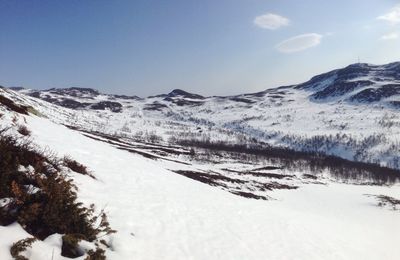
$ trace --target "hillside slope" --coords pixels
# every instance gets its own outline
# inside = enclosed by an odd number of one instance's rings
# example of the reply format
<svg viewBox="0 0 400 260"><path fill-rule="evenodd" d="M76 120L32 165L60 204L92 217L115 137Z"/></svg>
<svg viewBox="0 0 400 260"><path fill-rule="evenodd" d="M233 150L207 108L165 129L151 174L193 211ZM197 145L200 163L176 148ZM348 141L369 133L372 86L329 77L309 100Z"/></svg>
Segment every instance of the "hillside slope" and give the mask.
<svg viewBox="0 0 400 260"><path fill-rule="evenodd" d="M37 109L56 122L89 130L144 140L159 139L172 143L181 140L219 141L231 143L241 143L264 142L274 146L290 147L297 150L319 152L336 155L351 160L376 163L398 169L400 168L400 159L397 152L400 148L399 138L400 134L400 119L398 115L400 100L400 62L384 65L356 64L313 77L310 81L297 85L270 89L257 93L223 97L206 97L175 89L171 93L144 98L129 96L102 94L95 90L82 88L54 89L40 91L19 89L20 93L30 95L29 102L37 104L39 99L44 100ZM51 103L57 105L50 108Z"/></svg>
<svg viewBox="0 0 400 260"><path fill-rule="evenodd" d="M339 184L329 181L323 184L309 184L294 190L276 190L269 193L274 200L257 200L241 197L176 174L171 171L170 164L117 148L112 144L96 140L48 119L30 114L16 116L23 117L34 141L39 147L46 147L62 156L67 154L89 167L97 180L81 175L71 176L79 188L79 199L86 204L94 203L100 207L104 207L109 217L111 226L118 231L109 238L110 249L106 252L108 259L264 259L369 259L398 259L400 252L398 245L400 224L398 211L377 207L378 201L372 196L364 194L398 196L400 189L400 185L388 186L374 186ZM28 252L30 259L51 259L54 248L57 254L60 246L55 238L36 243ZM1 259L10 259L7 250L15 238L24 235L18 226L13 225L0 228ZM16 114L7 110L3 110L2 124L9 123ZM63 109L56 108L50 111L59 117ZM215 171L216 165L206 166ZM34 102L28 98L25 102L29 103ZM53 259L63 259L57 255Z"/></svg>

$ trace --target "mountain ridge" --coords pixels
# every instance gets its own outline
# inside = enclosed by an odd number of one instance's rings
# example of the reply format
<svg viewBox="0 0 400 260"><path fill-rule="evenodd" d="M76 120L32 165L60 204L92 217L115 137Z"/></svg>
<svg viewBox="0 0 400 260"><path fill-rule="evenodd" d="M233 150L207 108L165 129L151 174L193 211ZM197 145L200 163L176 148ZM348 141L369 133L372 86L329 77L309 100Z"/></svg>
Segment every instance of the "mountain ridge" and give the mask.
<svg viewBox="0 0 400 260"><path fill-rule="evenodd" d="M132 138L147 138L161 140L192 140L204 142L216 142L220 141L232 143L252 140L302 151L318 152L335 155L350 160L375 163L394 168L400 168L400 159L398 155L400 130L400 120L398 113L400 106L400 63L391 63L384 65L356 64L315 76L308 81L300 84L269 89L260 92L228 96L217 96L205 97L177 89L166 94L144 98L110 95L86 89L56 90L41 91L23 90L8 93L12 97L32 105L41 113L60 123L79 128L115 135L126 136Z"/></svg>
<svg viewBox="0 0 400 260"><path fill-rule="evenodd" d="M276 87L253 93L245 93L236 95L220 96L203 96L195 93L191 93L181 89L175 89L167 94L160 94L143 98L135 96L104 94L93 88L81 88L77 87L65 88L53 88L45 90L34 90L18 88L14 88L14 90L63 106L70 108L83 108L90 107L88 103L81 105L76 104L71 104L70 99L73 98L94 99L99 96L108 97L103 102L117 99L134 100L143 100L155 98L162 98L179 106L190 105L202 105L202 101L214 98L222 100L227 99L240 102L251 103L255 101L247 99L252 97L256 98L265 97L268 93L285 94L282 90L295 89L309 91L310 100L318 102L322 101L335 99L339 101L354 102L365 102L370 103L379 101L393 96L400 95L400 62L394 62L382 65L376 65L364 63L351 64L343 68L337 69L317 75L305 82L294 85ZM51 98L51 94L56 95L57 99L55 100ZM63 95L66 100L62 102ZM197 102L192 102L192 99L197 100ZM388 104L394 104L391 100ZM391 88L396 89L391 92ZM87 102L91 104L94 102Z"/></svg>

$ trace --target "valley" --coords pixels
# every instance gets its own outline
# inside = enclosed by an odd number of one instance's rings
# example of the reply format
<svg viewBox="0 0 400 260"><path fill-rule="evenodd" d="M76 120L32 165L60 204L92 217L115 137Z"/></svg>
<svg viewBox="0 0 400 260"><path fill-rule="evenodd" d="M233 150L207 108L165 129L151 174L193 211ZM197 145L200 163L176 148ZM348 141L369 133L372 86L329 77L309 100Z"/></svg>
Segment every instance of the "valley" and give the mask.
<svg viewBox="0 0 400 260"><path fill-rule="evenodd" d="M265 255L277 259L396 259L400 253L397 246L400 225L398 208L400 171L398 163L400 121L397 107L392 105L399 97L396 92L384 93L379 100L372 98L355 101L368 87L378 89L372 95L385 90L386 81L398 84L398 63L380 66L356 65L315 77L307 83L267 90L259 93L225 97L205 97L176 89L168 94L145 98L102 94L96 90L79 88L36 90L0 88L1 127L4 133L20 140L31 140L34 149L50 151L57 157L74 159L89 169L90 175L82 175L70 169L65 174L77 187L78 200L85 206L96 205L96 212L106 211L110 226L117 232L104 235L102 245L82 240L79 245L82 251L97 248L103 250L108 259L264 259ZM22 253L32 259L66 259L61 234L54 234L46 239L35 242ZM9 247L18 240L32 236L17 223L0 227L0 259L9 259ZM0 208L10 202L9 198L2 198ZM372 83L363 83L368 75Z"/></svg>

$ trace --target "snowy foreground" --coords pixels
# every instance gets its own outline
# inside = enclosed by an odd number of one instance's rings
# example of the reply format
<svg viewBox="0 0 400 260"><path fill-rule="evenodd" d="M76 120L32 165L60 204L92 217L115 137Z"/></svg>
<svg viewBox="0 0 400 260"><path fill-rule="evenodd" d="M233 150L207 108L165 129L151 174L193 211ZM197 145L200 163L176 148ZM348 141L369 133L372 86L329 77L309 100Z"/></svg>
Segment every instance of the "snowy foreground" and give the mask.
<svg viewBox="0 0 400 260"><path fill-rule="evenodd" d="M72 175L79 188L79 198L86 204L95 203L98 208L104 207L109 217L112 228L119 231L110 238L111 250L107 251L107 259L308 259L400 259L400 212L378 207L375 199L364 194L387 195L397 197L400 193L400 186L386 187L337 184L319 185L310 184L303 186L296 190L283 190L271 192L270 196L276 199L267 201L243 198L179 175L168 170L158 161L151 160L113 147L106 143L90 139L75 131L34 116L26 116L27 126L31 130L34 142L43 147L48 147L60 156L69 155L90 168L98 180L81 175ZM61 236L53 235L44 241L34 243L25 255L30 259L65 259L60 256ZM0 227L0 260L11 259L9 248L13 242L29 236L17 223L6 227Z"/></svg>

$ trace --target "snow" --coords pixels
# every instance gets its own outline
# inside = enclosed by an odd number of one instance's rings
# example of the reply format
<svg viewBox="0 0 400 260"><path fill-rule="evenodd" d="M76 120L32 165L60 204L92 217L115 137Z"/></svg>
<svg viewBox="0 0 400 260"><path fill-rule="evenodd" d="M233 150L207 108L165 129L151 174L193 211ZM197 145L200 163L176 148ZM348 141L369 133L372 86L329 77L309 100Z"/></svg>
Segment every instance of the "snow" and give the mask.
<svg viewBox="0 0 400 260"><path fill-rule="evenodd" d="M244 97L254 103L249 104L232 100L231 97L208 97L203 100L204 104L197 106L184 105L180 106L166 100L162 95L139 100L135 99L130 100L117 98L111 95L98 94L92 97L85 94L81 97L56 95L50 92L42 92L51 96L68 98L83 102L111 101L120 102L123 106L123 110L120 114L109 111L77 110L66 109L43 101L4 89L0 89L0 93L8 97L33 107L56 123L69 125L92 131L134 138L145 138L150 135L159 135L165 142L172 136L234 142L242 135L277 146L287 146L297 150L306 150L311 148L306 143L316 137L324 137L347 136L347 138L338 137L329 145L316 144L320 151L347 159L368 162L375 162L395 168L399 168L397 152L400 148L400 120L397 109L387 103L399 98L398 94L373 104L348 102L348 97L363 89L359 88L348 94L318 102L310 100L311 91L291 88L266 90L261 96L248 94ZM396 83L395 78L383 76L377 73L382 73L386 67L372 66L371 71L367 76L363 74L357 75L348 80L369 80L375 82L371 87L378 87L382 85L381 81ZM335 72L329 77L316 82L321 88L326 87L338 76ZM146 111L146 106L155 102L167 106L162 111ZM368 138L375 138L383 135L385 139L375 144L368 142ZM178 96L172 98L190 102L192 99ZM30 93L27 89L22 93Z"/></svg>
<svg viewBox="0 0 400 260"><path fill-rule="evenodd" d="M400 166L395 164L398 159L400 127L400 120L398 116L398 110L384 104L398 98L398 96L388 98L377 104L351 103L347 102L348 96L363 89L363 87L343 96L321 102L317 102L310 100L311 91L290 88L270 90L265 92L264 96L253 96L249 94L245 98L255 103L250 104L234 101L227 97L209 97L204 99L204 104L197 106L179 106L159 96L140 100L126 100L104 95L95 96L94 101L98 99L119 102L123 105L123 113L114 113L110 111L74 110L59 107L46 102L9 91L6 94L33 106L41 113L55 122L75 126L91 131L98 131L109 134L131 137L135 138L153 134L161 136L165 142L172 136L183 137L193 135L199 139L204 138L232 142L242 135L279 146L287 146L299 150L308 150L304 145L306 140L310 140L314 137L325 136L347 135L348 139L340 138L329 147L321 146L321 151L348 159L369 162L380 161L382 165L388 165L395 168ZM145 109L147 105L155 102L167 106L161 111L149 111ZM377 136L385 136L385 141L379 144L362 143L369 138L373 138ZM316 83L327 87L337 75ZM364 76L356 77L351 80L369 79L373 82L374 71L368 77ZM381 124L383 117L392 125L386 127ZM362 149L363 158L355 158L355 154L359 154ZM349 138L354 141L352 146L347 145ZM66 96L66 97L82 101L79 97ZM380 86L381 82L375 81L375 87ZM284 141L285 137L290 137L291 141ZM185 102L191 99L181 97ZM279 94L282 98L274 98Z"/></svg>
<svg viewBox="0 0 400 260"><path fill-rule="evenodd" d="M36 241L31 245L33 246L20 254L30 259L35 260L51 259L58 260L65 260L70 258L61 257L61 235L55 234L50 236L43 241ZM10 254L10 249L13 244L14 243L22 239L28 238L32 238L19 224L15 223L5 227L0 225L0 259L4 260L13 259ZM83 257L79 258L76 258L82 260Z"/></svg>
<svg viewBox="0 0 400 260"><path fill-rule="evenodd" d="M236 196L215 188L175 174L165 169L162 163L117 149L108 144L90 139L77 132L43 118L27 117L28 129L32 130L32 139L39 145L55 151L61 156L69 155L90 168L98 180L77 174L73 177L79 188L79 199L86 204L95 203L99 210L104 207L109 217L112 228L117 229L117 233L108 238L112 249L107 251L108 259L322 259L399 259L400 249L396 244L400 239L400 212L386 210L376 207L374 199L363 194L374 194L397 195L400 190L399 186L387 187L347 185L343 184L313 185L304 186L297 190L283 191L275 191L270 195L277 200L265 201L248 199ZM8 227L0 227L1 259L9 259L7 248L12 242L28 236L15 224ZM57 238L43 241L40 247L35 244L28 252L33 260L49 259L53 249L60 247Z"/></svg>
<svg viewBox="0 0 400 260"><path fill-rule="evenodd" d="M379 207L375 197L365 195L385 195L399 198L400 186L373 186L340 184L326 178L321 184L306 184L300 179L284 181L300 186L295 190L276 190L267 194L275 200L253 200L234 195L217 187L212 187L177 174L171 171L179 169L214 171L218 172L224 168L239 169L253 169L258 166L226 160L219 165L207 164L195 164L183 166L167 160L153 160L118 149L113 145L91 139L79 132L66 128L63 124L75 126L90 130L133 137L139 134L156 133L166 140L171 136L183 136L190 133L201 139L205 132L211 140L235 141L242 134L276 145L285 145L301 149L300 144L291 143L285 136L307 139L318 136L345 135L332 147L325 143L320 149L352 160L359 147L368 155L365 160L380 159L383 165L398 157L400 122L397 110L386 107L382 104L351 104L339 99L318 103L310 101L310 92L291 88L278 90L285 92L280 99L273 96L278 94L277 90L266 91L262 96L244 95L255 103L249 104L220 97L207 97L201 106L178 106L158 96L141 100L114 100L123 104L123 112L82 110L74 111L4 89L0 89L0 93L19 103L32 106L48 118L33 116L20 116L14 125L25 124L32 133L31 139L39 146L54 151L61 157L68 155L88 167L97 179L75 173L70 173L79 189L79 200L87 205L94 203L98 210L105 209L112 227L117 233L105 238L112 247L106 252L108 259L336 259L400 259L400 212ZM55 234L43 241L38 241L23 254L33 260L52 259L65 259L60 256L62 234ZM11 259L9 249L14 242L31 236L15 223L6 227L0 226L0 259ZM164 111L145 111L145 105L154 102L165 104L168 108ZM0 121L0 126L10 124L14 115L0 106L3 116ZM375 136L383 136L381 140L365 146L364 139ZM94 98L93 102L109 100L109 96L100 94ZM75 98L84 103L91 99L91 95ZM352 147L346 146L351 137L357 143ZM321 88L330 84L331 78L322 82ZM390 121L393 126L383 126L382 120ZM92 244L82 243L82 248L91 248ZM0 207L7 202L7 198L0 201ZM371 80L371 76L356 79ZM297 172L285 172L299 176ZM184 161L185 157L175 159Z"/></svg>

